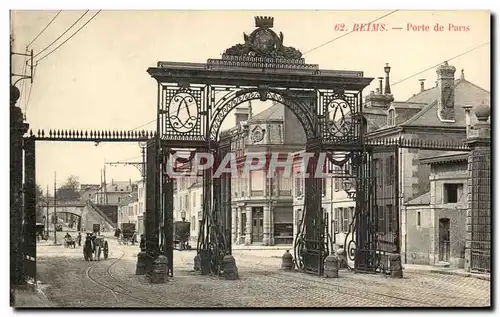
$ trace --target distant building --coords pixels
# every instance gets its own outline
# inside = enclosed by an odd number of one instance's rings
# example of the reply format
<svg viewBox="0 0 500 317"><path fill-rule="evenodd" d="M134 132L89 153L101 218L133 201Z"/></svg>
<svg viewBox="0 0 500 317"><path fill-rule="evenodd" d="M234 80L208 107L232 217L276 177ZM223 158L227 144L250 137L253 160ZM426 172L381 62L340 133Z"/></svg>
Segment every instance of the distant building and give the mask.
<svg viewBox="0 0 500 317"><path fill-rule="evenodd" d="M181 178L178 178L175 183L174 194L174 221L190 221L190 245L196 245L198 238L199 230L203 215L203 196L202 177L185 177Z"/></svg>
<svg viewBox="0 0 500 317"><path fill-rule="evenodd" d="M430 191L406 203L402 210L402 233L405 239L402 243L401 251L403 263L450 266L457 268L464 268L466 236L468 161L468 153L461 153L453 152L425 158L419 161L423 164L428 164L430 168Z"/></svg>
<svg viewBox="0 0 500 317"><path fill-rule="evenodd" d="M80 200L81 202L85 202L88 200L94 200L96 194L99 190L100 186L99 184L81 184L80 187Z"/></svg>
<svg viewBox="0 0 500 317"><path fill-rule="evenodd" d="M137 190L137 185L133 184L131 180L127 181L119 181L111 180L111 182L106 184L102 184L99 189L95 194L93 200L94 203L104 205L120 205L123 199L127 197L135 190Z"/></svg>
<svg viewBox="0 0 500 317"><path fill-rule="evenodd" d="M145 201L146 197L145 192L144 180L142 179L134 183L133 182L131 187L133 190L131 193L125 196L122 196L118 205L118 226L121 226L122 223L131 223L135 224L138 235L144 234L144 223Z"/></svg>

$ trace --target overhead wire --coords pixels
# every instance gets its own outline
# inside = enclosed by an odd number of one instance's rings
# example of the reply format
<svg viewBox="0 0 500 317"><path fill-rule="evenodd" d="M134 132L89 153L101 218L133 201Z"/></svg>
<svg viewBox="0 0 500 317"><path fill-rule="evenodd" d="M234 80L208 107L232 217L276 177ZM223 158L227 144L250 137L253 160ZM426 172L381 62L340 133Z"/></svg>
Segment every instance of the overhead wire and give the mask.
<svg viewBox="0 0 500 317"><path fill-rule="evenodd" d="M57 13L50 21L35 37L30 43L26 46L27 48L33 44L41 35L54 21L59 15L62 11L63 10L59 10Z"/></svg>
<svg viewBox="0 0 500 317"><path fill-rule="evenodd" d="M54 49L42 57L37 60L36 63L37 63L46 58L56 51L58 49L72 38L87 25L102 11L100 10L98 10L92 17L79 28L68 38L60 44Z"/></svg>
<svg viewBox="0 0 500 317"><path fill-rule="evenodd" d="M391 86L392 87L398 84L414 77L434 68L439 66L443 62L441 62L427 68L423 70L413 74L398 81L390 84ZM463 56L473 51L486 45L490 44L490 42L486 42L473 48L459 54L450 58L446 59L446 61L450 61L462 56Z"/></svg>
<svg viewBox="0 0 500 317"><path fill-rule="evenodd" d="M73 24L69 27L58 37L47 46L36 54L33 56L36 57L38 56L45 51L61 38L81 20L89 11L88 9L87 11L80 16Z"/></svg>

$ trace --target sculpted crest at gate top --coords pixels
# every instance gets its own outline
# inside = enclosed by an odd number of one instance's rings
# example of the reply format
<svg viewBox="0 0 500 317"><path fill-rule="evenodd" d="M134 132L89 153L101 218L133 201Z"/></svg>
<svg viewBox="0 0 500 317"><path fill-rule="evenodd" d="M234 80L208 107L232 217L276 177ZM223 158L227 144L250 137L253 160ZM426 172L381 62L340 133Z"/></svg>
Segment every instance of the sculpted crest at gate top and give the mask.
<svg viewBox="0 0 500 317"><path fill-rule="evenodd" d="M227 49L223 54L227 56L251 56L269 58L302 59L302 53L298 50L292 47L287 47L283 45L284 36L282 32L279 33L279 37L271 28L273 27L274 19L273 17L255 17L255 26L258 28L249 35L244 33L244 43L235 45Z"/></svg>

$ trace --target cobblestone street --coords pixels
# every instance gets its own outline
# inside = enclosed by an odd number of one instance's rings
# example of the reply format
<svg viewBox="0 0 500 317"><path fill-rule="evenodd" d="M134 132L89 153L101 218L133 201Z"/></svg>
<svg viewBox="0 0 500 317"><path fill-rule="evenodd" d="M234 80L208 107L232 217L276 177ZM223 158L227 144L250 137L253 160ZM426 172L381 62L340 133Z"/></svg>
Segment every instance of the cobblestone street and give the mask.
<svg viewBox="0 0 500 317"><path fill-rule="evenodd" d="M235 281L227 281L211 276L201 276L193 272L193 259L195 251L175 251L174 278L163 284L149 284L144 276L135 276L136 255L139 250L138 246L120 245L109 237L111 253L109 259L96 262L83 261L82 248L70 249L59 246L39 244L37 265L40 288L47 301L46 305L53 307L269 307L344 307L445 306L490 306L490 282L474 278L422 272L405 273L404 279L392 279L377 275L369 275L357 274L341 271L339 279L328 279L292 272L283 272L278 269L281 262L282 250L236 250L234 254L239 269L240 279ZM23 301L23 306L30 306L29 302Z"/></svg>

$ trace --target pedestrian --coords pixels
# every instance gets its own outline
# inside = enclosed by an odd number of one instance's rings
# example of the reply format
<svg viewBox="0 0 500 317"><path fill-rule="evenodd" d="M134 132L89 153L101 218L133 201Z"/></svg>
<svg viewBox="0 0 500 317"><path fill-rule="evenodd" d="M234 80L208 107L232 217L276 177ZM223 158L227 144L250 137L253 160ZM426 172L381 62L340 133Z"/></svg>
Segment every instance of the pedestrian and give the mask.
<svg viewBox="0 0 500 317"><path fill-rule="evenodd" d="M82 240L81 232L79 232L77 237L77 241L79 248L81 245L81 238Z"/></svg>
<svg viewBox="0 0 500 317"><path fill-rule="evenodd" d="M134 231L131 239L132 241L132 245L136 245L135 244L137 241L137 233L138 232Z"/></svg>

